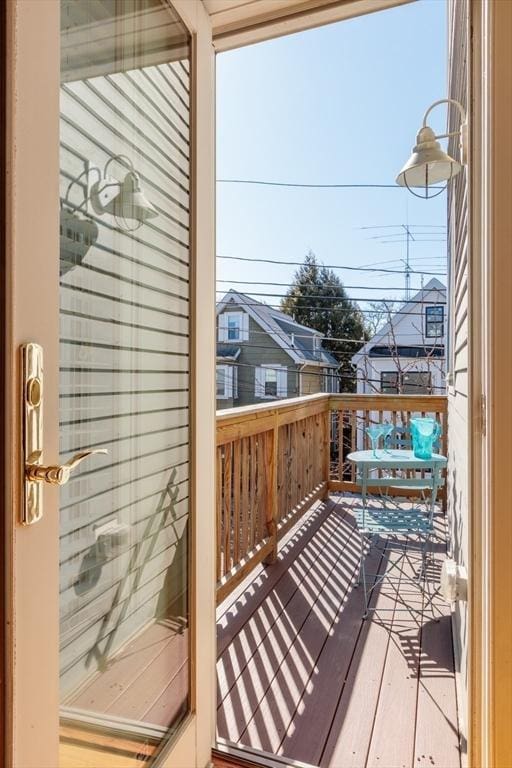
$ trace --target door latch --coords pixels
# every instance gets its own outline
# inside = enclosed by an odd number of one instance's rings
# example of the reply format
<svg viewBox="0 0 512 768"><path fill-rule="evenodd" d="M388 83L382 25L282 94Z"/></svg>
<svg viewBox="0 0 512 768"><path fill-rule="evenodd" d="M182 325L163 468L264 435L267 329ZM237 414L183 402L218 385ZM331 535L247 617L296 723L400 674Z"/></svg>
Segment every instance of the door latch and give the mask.
<svg viewBox="0 0 512 768"><path fill-rule="evenodd" d="M60 485L67 483L73 470L84 460L93 454L108 454L107 449L98 449L82 451L62 465L43 465L43 351L41 345L28 343L21 346L23 434L22 438L23 452L23 499L21 521L23 525L30 525L40 520L43 514L43 484Z"/></svg>

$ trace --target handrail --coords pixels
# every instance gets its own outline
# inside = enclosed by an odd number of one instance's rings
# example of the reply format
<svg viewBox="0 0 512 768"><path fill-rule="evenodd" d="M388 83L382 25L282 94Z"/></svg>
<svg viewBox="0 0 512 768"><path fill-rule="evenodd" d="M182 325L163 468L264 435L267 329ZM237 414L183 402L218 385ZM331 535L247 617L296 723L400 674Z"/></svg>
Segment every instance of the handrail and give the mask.
<svg viewBox="0 0 512 768"><path fill-rule="evenodd" d="M354 466L345 460L351 450L367 446L365 428L370 423L388 420L396 426L396 434L407 441L407 426L412 414L433 414L443 425L442 450L446 453L447 413L447 396L321 393L286 400L217 411L216 495L217 525L217 598L220 603L259 562L273 563L277 558L279 541L294 523L319 499L327 497L329 491L358 492Z"/></svg>

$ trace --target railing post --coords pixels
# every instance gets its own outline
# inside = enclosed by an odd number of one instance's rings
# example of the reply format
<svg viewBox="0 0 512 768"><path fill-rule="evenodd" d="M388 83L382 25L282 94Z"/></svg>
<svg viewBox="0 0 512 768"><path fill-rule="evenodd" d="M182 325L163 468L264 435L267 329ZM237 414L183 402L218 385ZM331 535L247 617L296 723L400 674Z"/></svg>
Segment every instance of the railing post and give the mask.
<svg viewBox="0 0 512 768"><path fill-rule="evenodd" d="M279 432L278 415L276 411L274 419L274 423L270 440L267 438L265 445L265 473L267 481L266 506L266 523L267 531L272 543L272 550L265 560L265 564L272 564L276 562L278 553L278 537L277 533L278 519L278 441Z"/></svg>
<svg viewBox="0 0 512 768"><path fill-rule="evenodd" d="M321 415L322 421L322 448L323 452L322 461L322 472L323 480L325 483L325 489L322 495L322 500L326 500L329 495L330 467L331 429L331 412L330 397L327 402L326 411Z"/></svg>

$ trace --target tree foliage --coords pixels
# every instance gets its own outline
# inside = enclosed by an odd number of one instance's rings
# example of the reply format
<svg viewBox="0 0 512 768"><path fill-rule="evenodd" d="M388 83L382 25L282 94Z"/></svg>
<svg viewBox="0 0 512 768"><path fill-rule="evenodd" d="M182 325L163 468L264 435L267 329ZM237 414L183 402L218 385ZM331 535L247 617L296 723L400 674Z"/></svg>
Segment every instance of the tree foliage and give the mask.
<svg viewBox="0 0 512 768"><path fill-rule="evenodd" d="M355 387L355 376L353 367L350 362L352 355L359 350L367 337L363 317L358 307L349 297L339 277L331 270L319 263L314 253L310 250L304 260L304 264L296 270L293 282L281 304L282 311L294 318L296 322L318 330L324 338L323 345L340 362L342 377L342 391L352 391Z"/></svg>

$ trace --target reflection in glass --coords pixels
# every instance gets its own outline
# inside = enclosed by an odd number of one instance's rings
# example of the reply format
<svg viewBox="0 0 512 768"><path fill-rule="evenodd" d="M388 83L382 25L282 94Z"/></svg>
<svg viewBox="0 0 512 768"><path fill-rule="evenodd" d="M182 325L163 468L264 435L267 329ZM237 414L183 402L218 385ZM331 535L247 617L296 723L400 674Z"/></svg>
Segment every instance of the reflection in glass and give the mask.
<svg viewBox="0 0 512 768"><path fill-rule="evenodd" d="M70 765L75 747L120 750L146 761L189 710L189 594L188 589L189 435L189 131L190 39L185 27L167 4L157 0L61 0L61 281L60 302L61 336L60 406L62 459L85 448L108 448L108 456L95 457L62 489L60 509L60 658L63 750Z"/></svg>

